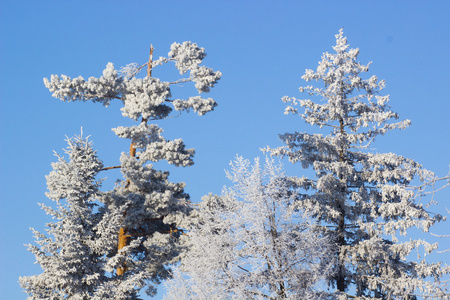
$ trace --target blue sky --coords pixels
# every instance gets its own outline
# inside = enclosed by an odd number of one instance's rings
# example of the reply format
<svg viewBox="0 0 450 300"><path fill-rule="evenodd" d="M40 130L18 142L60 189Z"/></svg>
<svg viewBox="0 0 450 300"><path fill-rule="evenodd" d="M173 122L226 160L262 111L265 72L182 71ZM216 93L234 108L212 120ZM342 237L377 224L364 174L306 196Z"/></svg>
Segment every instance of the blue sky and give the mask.
<svg viewBox="0 0 450 300"><path fill-rule="evenodd" d="M120 115L120 105L114 104L107 108L91 103L65 103L53 98L43 84L42 78L55 74L94 76L98 77L108 62L113 62L117 68L133 62L146 63L150 43L155 47L155 56L167 55L171 43L190 40L205 48L208 55L203 63L223 73L222 79L210 94L219 104L215 111L203 117L190 114L159 122L168 138L183 138L189 148L196 148L195 166L188 168L170 168L163 164L157 166L171 171L171 181L185 181L192 199L196 201L209 192L218 193L227 182L224 171L237 153L249 159L263 155L258 149L267 146L281 146L277 134L294 131L309 131L313 129L299 118L282 115L284 106L280 99L285 95L302 97L297 88L305 83L300 78L306 68L315 68L323 52L332 50L338 30L343 27L351 47L359 47L361 63L373 61L368 76L374 74L387 81L386 93L391 94L391 107L403 118L411 119L413 125L406 131L393 132L378 139L374 146L376 152L392 152L412 158L442 176L447 174L450 162L449 99L450 2L442 1L120 1L1 1L0 6L0 184L0 241L0 292L3 299L26 299L17 283L18 277L40 273L40 267L33 264L35 258L22 244L34 242L29 226L43 231L45 223L51 221L36 203L47 203L45 177L51 170L50 163L55 161L52 150L62 153L66 137L79 133L82 126L85 134L89 134L105 165L116 165L121 151L127 151L127 142L116 137L109 128L133 123ZM449 207L450 192L448 188L435 197L440 203L429 210L443 213ZM448 222L433 227L433 232L449 235ZM287 166L289 174L305 175L300 166ZM106 187L111 187L119 172L108 173ZM450 263L450 258L441 255L432 258ZM155 70L154 76L167 76L171 74ZM450 248L450 239L442 240L444 248Z"/></svg>

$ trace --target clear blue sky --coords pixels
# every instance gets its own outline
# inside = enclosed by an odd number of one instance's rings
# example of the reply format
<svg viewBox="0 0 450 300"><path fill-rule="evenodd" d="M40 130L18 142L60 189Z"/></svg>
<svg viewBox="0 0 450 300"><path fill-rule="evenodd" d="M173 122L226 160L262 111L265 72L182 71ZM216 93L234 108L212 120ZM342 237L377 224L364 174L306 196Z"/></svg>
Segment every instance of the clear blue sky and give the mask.
<svg viewBox="0 0 450 300"><path fill-rule="evenodd" d="M224 73L221 82L210 94L219 104L217 110L202 118L191 114L159 122L168 138L183 138L188 147L196 148L195 166L188 168L161 168L170 169L172 181L186 181L187 190L195 202L208 192L219 193L226 182L224 170L237 153L247 158L261 156L260 147L281 145L277 135L286 132L312 130L301 119L283 115L284 106L280 99L285 95L301 97L297 87L305 84L300 78L306 68L315 68L323 52L332 50L336 34L341 26L352 47L360 47L360 62L374 61L369 72L387 81L386 93L391 94L391 107L402 116L412 120L413 125L406 131L392 133L378 139L374 146L377 152L394 152L414 159L440 175L446 175L450 162L449 103L450 61L450 1L160 1L12 1L0 0L0 161L1 165L0 182L0 294L2 299L26 299L17 283L18 277L40 273L40 267L33 264L35 258L22 244L34 242L29 226L41 230L49 219L36 203L50 203L45 196L46 186L44 177L51 169L49 164L55 160L52 150L62 153L65 137L80 133L80 126L92 139L106 165L116 165L121 151L127 151L128 143L116 137L109 128L132 123L120 115L118 103L105 108L98 104L86 103L67 103L54 99L43 84L42 78L55 74L94 76L98 77L108 62L113 62L117 68L132 62L146 63L149 46L153 44L156 56L167 54L171 43L190 40L206 48L208 55L204 64ZM445 207L450 208L450 189L437 195L440 204L429 209L445 214ZM433 227L432 232L449 234L449 222ZM288 173L302 175L300 166L288 167ZM111 172L106 186L110 187L119 174ZM450 262L450 258L442 255L434 259ZM444 241L444 247L450 247L450 238ZM154 76L164 75L155 71Z"/></svg>

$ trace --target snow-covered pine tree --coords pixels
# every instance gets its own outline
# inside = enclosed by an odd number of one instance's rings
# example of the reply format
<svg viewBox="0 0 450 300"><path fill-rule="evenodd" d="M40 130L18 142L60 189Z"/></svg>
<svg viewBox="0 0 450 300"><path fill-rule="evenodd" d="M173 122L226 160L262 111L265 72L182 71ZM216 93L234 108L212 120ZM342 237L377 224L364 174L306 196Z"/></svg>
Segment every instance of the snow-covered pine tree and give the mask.
<svg viewBox="0 0 450 300"><path fill-rule="evenodd" d="M442 276L449 268L438 263L428 263L424 260L417 262L408 260L410 252L422 246L426 255L437 248L437 244L430 244L423 240L399 238L399 234L406 235L408 228L415 227L427 232L434 223L442 220L441 215L429 213L423 204L416 201L410 185L414 179L425 181L432 174L415 161L393 153L372 153L368 147L375 138L393 129L405 129L410 124L409 120L397 122L399 116L388 107L389 96L380 94L386 83L375 76L365 79L360 76L369 69L369 65L362 65L357 60L359 49L350 49L342 28L336 36L335 54L324 53L316 71L308 69L301 79L323 83L318 87L311 86L301 87L300 91L319 98L322 102L285 97L281 100L287 103L286 114L299 114L307 123L329 130L327 135L294 132L280 135L280 139L287 145L277 148L265 148L274 156L287 157L291 163L301 163L303 168L313 168L318 179L295 178L296 184L309 191L303 193L297 203L298 207L312 214L327 234L333 235L338 246L334 275L328 280L342 295L342 299L362 299L366 297L378 299L413 299L418 295L431 295L441 300L449 296L436 284ZM299 107L305 108L303 114Z"/></svg>
<svg viewBox="0 0 450 300"><path fill-rule="evenodd" d="M29 245L29 249L35 256L43 270L43 274L19 278L22 286L32 299L92 299L99 282L107 280L106 274L103 268L105 261L101 258L108 253L105 246L109 243L107 235L98 236L96 228L101 219L101 214L95 211L95 202L99 195L100 182L94 179L103 166L89 142L80 135L68 140L68 147L66 151L69 161L57 155L59 161L52 164L53 171L46 177L48 188L47 197L56 202L57 209L41 204L42 209L58 221L47 224L47 235L33 230L38 246ZM114 237L109 235L109 239Z"/></svg>
<svg viewBox="0 0 450 300"><path fill-rule="evenodd" d="M189 196L184 191L185 183L173 183L168 180L169 172L155 170L151 163L163 160L175 166L189 166L193 164L194 149L186 149L183 139L167 140L162 135L162 130L158 125L147 122L168 118L173 110L182 112L192 110L199 115L212 111L217 104L211 97L205 99L198 95L182 99L173 99L171 93L171 86L181 83L193 82L198 93L208 93L221 77L222 74L200 64L206 56L205 50L190 42L173 43L168 56L153 60L153 47L151 47L149 61L143 65L129 64L119 72L114 67L112 63L108 63L100 78L91 77L87 80L81 77L74 78L52 75L50 80L44 79L45 86L53 93L53 97L69 102L76 101L88 101L99 102L106 106L112 101L119 101L123 102L122 114L140 123L134 126L112 128L116 135L130 140L130 152L121 154L120 165L105 168L101 170L120 168L125 178L112 191L102 192L98 199L101 205L102 217L96 228L98 236L108 235L114 230L117 238L108 245L104 269L108 274L108 280L100 281L94 292L96 299L136 299L141 288L146 287L146 291L150 296L156 293L156 284L169 276L170 265L178 261L180 254L186 248L178 242L184 226L189 223L190 203ZM172 81L164 81L151 76L154 67L173 62L183 78ZM146 68L147 72L145 78L137 78L139 72ZM63 290L68 291L70 285Z"/></svg>
<svg viewBox="0 0 450 300"><path fill-rule="evenodd" d="M281 166L268 159L264 168L260 164L258 159L252 167L249 161L238 157L231 165L232 169L227 175L234 185L224 191L221 197L210 195L204 197L197 210L198 220L193 226L186 237L191 245L190 251L186 253L181 262L181 266L176 268L174 278L168 281L166 299L174 300L185 299L206 300L215 299L321 299L325 294L318 292L318 286L332 270L333 249L330 240L315 230L316 226L310 223L306 216L292 205L295 196Z"/></svg>

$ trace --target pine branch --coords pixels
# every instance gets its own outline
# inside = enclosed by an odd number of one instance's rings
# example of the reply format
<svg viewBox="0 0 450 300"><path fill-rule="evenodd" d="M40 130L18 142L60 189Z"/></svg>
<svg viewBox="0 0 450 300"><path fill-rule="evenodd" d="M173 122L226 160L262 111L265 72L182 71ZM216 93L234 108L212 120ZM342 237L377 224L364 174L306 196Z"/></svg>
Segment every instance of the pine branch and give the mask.
<svg viewBox="0 0 450 300"><path fill-rule="evenodd" d="M106 167L99 170L100 171L110 170L113 169L117 169L121 168L120 164L119 166Z"/></svg>

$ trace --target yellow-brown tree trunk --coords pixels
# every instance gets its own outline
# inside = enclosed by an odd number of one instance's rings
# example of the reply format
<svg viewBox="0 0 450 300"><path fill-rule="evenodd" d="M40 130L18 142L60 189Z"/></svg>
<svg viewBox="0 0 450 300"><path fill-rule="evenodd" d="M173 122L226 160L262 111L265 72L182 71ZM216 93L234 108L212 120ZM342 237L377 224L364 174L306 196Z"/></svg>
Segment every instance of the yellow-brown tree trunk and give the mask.
<svg viewBox="0 0 450 300"><path fill-rule="evenodd" d="M123 227L122 226L119 230L118 237L118 251L119 251L128 245L128 241L131 236L127 234L127 228ZM152 45L150 47L150 53L149 60L147 64L147 77L151 77L152 69L153 49L154 49ZM132 157L136 157L136 149L134 143L130 143L130 149L129 156ZM119 276L124 274L126 270L126 268L125 263L120 267L118 267L116 272ZM127 180L127 186L131 185L130 184L130 182L128 178ZM142 118L142 122L147 122L147 119Z"/></svg>

